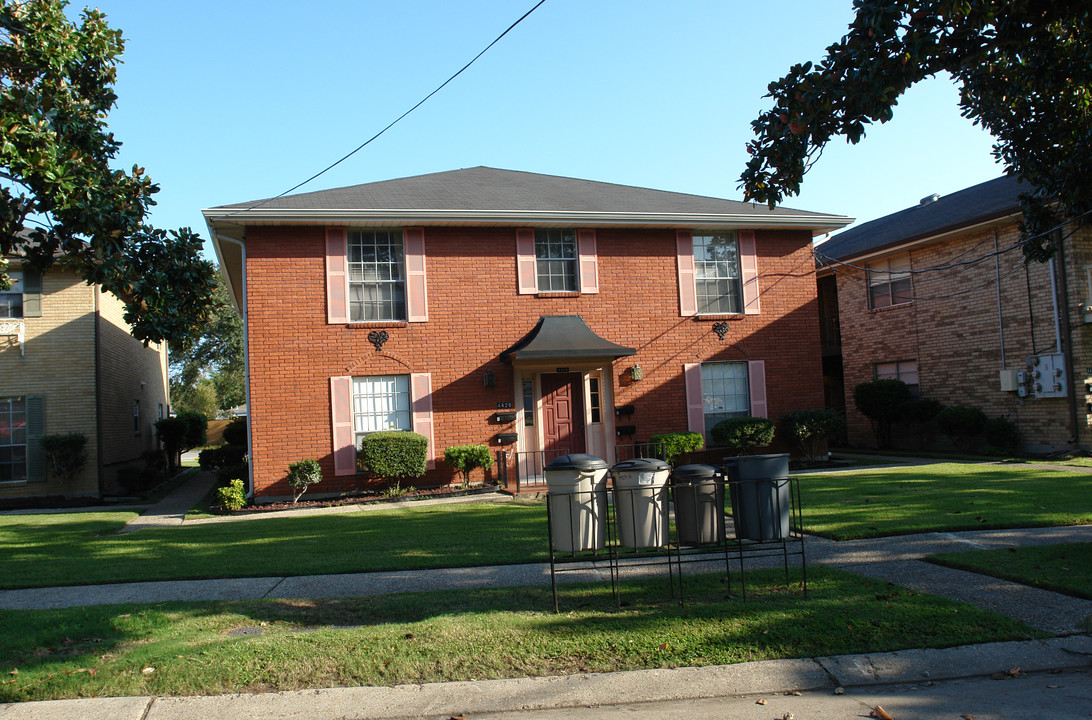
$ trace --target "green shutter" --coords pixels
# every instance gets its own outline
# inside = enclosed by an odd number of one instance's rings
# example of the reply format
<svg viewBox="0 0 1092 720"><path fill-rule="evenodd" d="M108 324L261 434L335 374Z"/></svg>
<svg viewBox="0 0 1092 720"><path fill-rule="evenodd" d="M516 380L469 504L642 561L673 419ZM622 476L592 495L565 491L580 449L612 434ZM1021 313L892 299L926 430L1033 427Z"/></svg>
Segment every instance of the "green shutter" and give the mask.
<svg viewBox="0 0 1092 720"><path fill-rule="evenodd" d="M42 277L40 271L26 264L23 268L23 317L32 318L42 317Z"/></svg>
<svg viewBox="0 0 1092 720"><path fill-rule="evenodd" d="M42 444L42 439L45 434L45 396L26 396L26 403L27 443L26 448L27 482L46 482L46 467L45 456Z"/></svg>

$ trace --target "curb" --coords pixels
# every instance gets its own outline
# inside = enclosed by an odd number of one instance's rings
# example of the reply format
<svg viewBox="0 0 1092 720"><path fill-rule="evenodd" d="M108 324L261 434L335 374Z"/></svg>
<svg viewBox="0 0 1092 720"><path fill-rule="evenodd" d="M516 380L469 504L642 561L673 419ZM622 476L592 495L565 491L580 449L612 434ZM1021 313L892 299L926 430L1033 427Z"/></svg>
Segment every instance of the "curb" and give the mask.
<svg viewBox="0 0 1092 720"><path fill-rule="evenodd" d="M48 701L0 705L0 720L28 720L45 717L60 720L94 717L103 720L201 720L212 717L247 717L274 720L362 717L378 719L439 717L473 713L505 713L646 702L680 701L724 697L924 682L1078 669L1092 667L1092 636L1077 635L1042 640L991 643L936 649L755 662L696 668L662 669L565 676L376 687L338 688L271 693L184 697L138 697Z"/></svg>

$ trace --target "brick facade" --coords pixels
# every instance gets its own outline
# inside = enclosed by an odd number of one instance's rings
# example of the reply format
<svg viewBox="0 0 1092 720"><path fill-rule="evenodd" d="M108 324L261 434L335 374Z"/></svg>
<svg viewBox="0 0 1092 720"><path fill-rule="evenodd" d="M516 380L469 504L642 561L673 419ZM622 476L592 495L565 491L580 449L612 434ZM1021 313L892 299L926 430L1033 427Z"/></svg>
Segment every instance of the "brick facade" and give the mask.
<svg viewBox="0 0 1092 720"><path fill-rule="evenodd" d="M330 377L431 372L435 455L455 444L488 444L496 450L495 434L517 429L492 421L500 402L520 405L512 364L499 355L525 336L543 315L580 315L594 332L612 342L638 350L636 356L619 359L604 379L612 405L633 404L636 412L624 421L637 427L636 435L618 444L647 440L650 434L688 429L683 364L714 360L764 360L769 417L776 418L790 410L823 406L815 277L810 230L758 230L756 236L761 310L760 314L694 318L680 316L675 229L596 229L599 293L551 297L518 293L515 227L426 227L424 231L428 298L428 322L328 324L325 282L325 227L252 226L246 230L246 296L253 482L258 499L289 495L285 477L289 463L305 458L319 459L326 477L315 493L359 490L359 478L333 476ZM449 483L454 475L440 463L418 485ZM377 327L386 330L390 338L379 352L367 339ZM632 383L624 371L636 362L644 369L644 380ZM714 321L725 321L731 327L722 342L713 330ZM483 386L485 370L496 374L495 387Z"/></svg>
<svg viewBox="0 0 1092 720"><path fill-rule="evenodd" d="M854 409L853 390L859 383L873 380L876 363L910 360L918 362L921 397L936 399L944 405L963 405L980 408L990 417L1006 416L1018 424L1024 444L1040 451L1073 448L1067 398L1018 397L1016 392L1001 392L999 371L1005 368L1024 370L1027 355L1055 352L1056 339L1049 264L1027 263L1018 247L976 263L912 275L912 302L870 311L865 271L844 265L835 267L850 444L874 447L875 441L869 422ZM1069 379L1069 390L1078 400L1080 446L1090 446L1087 383L1092 379L1092 337L1080 314L1079 305L1091 299L1085 267L1092 267L1092 233L1085 227L1070 234L1063 245L1070 301L1062 310L1069 313L1074 355L1074 376ZM848 264L860 267L881 258L908 254L913 271L946 266L1010 248L1020 237L1016 219L1004 221L861 259L845 259ZM903 438L900 446L916 447L914 442Z"/></svg>

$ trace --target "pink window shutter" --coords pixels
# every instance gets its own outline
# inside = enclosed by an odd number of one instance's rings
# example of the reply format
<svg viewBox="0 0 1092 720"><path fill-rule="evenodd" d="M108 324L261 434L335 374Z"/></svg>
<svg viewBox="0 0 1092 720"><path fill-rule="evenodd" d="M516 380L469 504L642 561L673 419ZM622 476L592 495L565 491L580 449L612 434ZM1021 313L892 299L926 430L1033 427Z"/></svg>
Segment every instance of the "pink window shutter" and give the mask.
<svg viewBox="0 0 1092 720"><path fill-rule="evenodd" d="M768 418L766 386L764 368L764 361L748 361L748 376L750 400L750 407L751 417Z"/></svg>
<svg viewBox="0 0 1092 720"><path fill-rule="evenodd" d="M340 324L349 322L348 298L348 271L346 237L345 228L332 228L326 228L326 281L328 320L328 324Z"/></svg>
<svg viewBox="0 0 1092 720"><path fill-rule="evenodd" d="M742 280L744 314L759 314L760 310L756 243L754 230L742 230L738 233Z"/></svg>
<svg viewBox="0 0 1092 720"><path fill-rule="evenodd" d="M684 375L686 399L688 430L705 435L704 409L700 363L684 364Z"/></svg>
<svg viewBox="0 0 1092 720"><path fill-rule="evenodd" d="M405 228L404 238L406 277L407 318L408 322L428 322L426 270L425 268L425 251L424 228Z"/></svg>
<svg viewBox="0 0 1092 720"><path fill-rule="evenodd" d="M598 274L597 243L595 230L577 230L577 245L579 261L579 274L580 292L594 294L599 292Z"/></svg>
<svg viewBox="0 0 1092 720"><path fill-rule="evenodd" d="M516 243L518 290L518 294L534 294L538 293L537 278L537 265L535 251L535 234L533 229L516 229Z"/></svg>
<svg viewBox="0 0 1092 720"><path fill-rule="evenodd" d="M677 260L679 291L680 309L680 316L693 316L697 314L697 305L692 233L688 230L678 230L677 235Z"/></svg>
<svg viewBox="0 0 1092 720"><path fill-rule="evenodd" d="M357 471L356 466L356 451L354 437L352 403L352 378L348 376L336 376L330 378L331 397L332 441L335 476L355 475Z"/></svg>
<svg viewBox="0 0 1092 720"><path fill-rule="evenodd" d="M435 469L435 452L431 381L431 373L412 373L410 376L412 420L414 431L426 437L428 441L427 460L427 470Z"/></svg>

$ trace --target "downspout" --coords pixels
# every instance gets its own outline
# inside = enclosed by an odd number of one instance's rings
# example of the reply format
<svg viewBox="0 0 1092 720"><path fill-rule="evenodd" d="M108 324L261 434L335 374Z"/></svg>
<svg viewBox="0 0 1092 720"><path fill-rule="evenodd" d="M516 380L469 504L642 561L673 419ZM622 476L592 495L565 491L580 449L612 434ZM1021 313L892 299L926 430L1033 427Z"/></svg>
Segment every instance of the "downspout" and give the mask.
<svg viewBox="0 0 1092 720"><path fill-rule="evenodd" d="M1074 390L1074 369L1071 328L1069 318L1070 307L1064 250L1061 233L1055 235L1058 278L1058 295L1055 295L1055 308L1060 304L1063 311L1056 314L1057 339L1059 350L1063 355L1066 376L1069 387L1067 389L1068 411L1071 433L1069 444L1075 447L1079 445L1080 429L1078 420L1077 399ZM1054 276L1052 272L1052 286L1054 283ZM1053 265L1053 256L1050 261Z"/></svg>
<svg viewBox="0 0 1092 720"><path fill-rule="evenodd" d="M254 494L253 463L251 421L250 414L251 410L250 393L251 389L249 368L248 311L246 276L246 246L244 242L216 233L215 238L219 241L232 243L239 246L241 255L242 287L242 301L241 312L243 323L244 376L245 399L247 411L247 455L250 460L248 464L247 495L248 500L253 500Z"/></svg>

